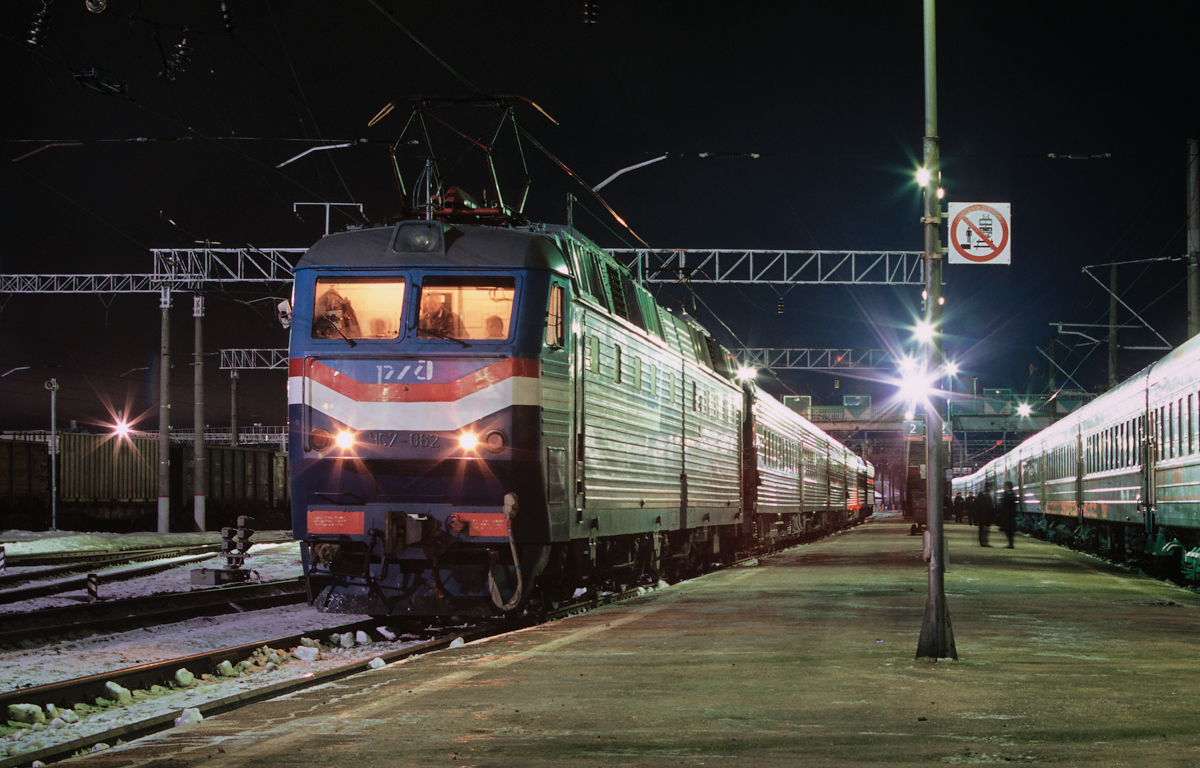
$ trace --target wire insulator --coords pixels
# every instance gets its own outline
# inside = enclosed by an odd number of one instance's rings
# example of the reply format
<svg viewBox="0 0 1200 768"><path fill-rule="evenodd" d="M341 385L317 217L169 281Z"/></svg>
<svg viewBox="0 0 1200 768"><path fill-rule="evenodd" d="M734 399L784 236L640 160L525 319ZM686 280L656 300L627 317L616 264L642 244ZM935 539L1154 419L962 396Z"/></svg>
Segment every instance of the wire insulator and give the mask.
<svg viewBox="0 0 1200 768"><path fill-rule="evenodd" d="M40 47L42 43L40 36L45 32L48 25L48 14L49 0L43 0L43 6L36 15L28 38L26 44L36 47Z"/></svg>

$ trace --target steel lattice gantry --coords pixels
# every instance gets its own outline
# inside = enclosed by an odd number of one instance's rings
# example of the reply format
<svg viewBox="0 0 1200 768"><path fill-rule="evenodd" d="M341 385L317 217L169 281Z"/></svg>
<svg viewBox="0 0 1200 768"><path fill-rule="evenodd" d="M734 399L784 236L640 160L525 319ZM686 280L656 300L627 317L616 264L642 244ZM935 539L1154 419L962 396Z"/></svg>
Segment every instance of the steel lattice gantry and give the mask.
<svg viewBox="0 0 1200 768"><path fill-rule="evenodd" d="M826 251L675 249L668 250L610 249L611 253L637 273L646 282L676 282L683 278L693 282L890 285L923 285L921 253L905 251ZM32 275L0 275L0 293L152 293L164 289L198 291L208 284L289 282L293 278L291 260L307 249L199 248L192 249L153 249L154 274Z"/></svg>
<svg viewBox="0 0 1200 768"><path fill-rule="evenodd" d="M922 253L915 251L839 251L672 249L657 250L616 248L607 250L645 282L676 282L685 279L695 283L750 283L892 285L924 285Z"/></svg>
<svg viewBox="0 0 1200 768"><path fill-rule="evenodd" d="M307 250L302 248L265 249L249 248L197 248L193 249L152 249L154 272L150 274L4 274L0 275L0 293L76 293L99 294L158 293L165 291L199 291L209 286L240 282L251 283L289 283L293 278L292 261Z"/></svg>
<svg viewBox="0 0 1200 768"><path fill-rule="evenodd" d="M288 365L288 349L284 348L276 349L222 349L220 355L220 369L225 370L275 370L286 369Z"/></svg>
<svg viewBox="0 0 1200 768"><path fill-rule="evenodd" d="M897 368L898 364L894 354L888 350L839 348L835 349L747 348L735 351L738 362L758 368L773 370L892 370Z"/></svg>

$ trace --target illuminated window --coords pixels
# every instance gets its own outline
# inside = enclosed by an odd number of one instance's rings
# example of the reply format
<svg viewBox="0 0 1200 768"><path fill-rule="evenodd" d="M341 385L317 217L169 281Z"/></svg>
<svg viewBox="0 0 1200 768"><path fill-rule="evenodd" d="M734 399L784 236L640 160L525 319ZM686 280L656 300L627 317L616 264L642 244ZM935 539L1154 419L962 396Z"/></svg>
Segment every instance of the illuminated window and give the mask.
<svg viewBox="0 0 1200 768"><path fill-rule="evenodd" d="M454 277L433 276L424 278L421 288L421 302L417 336L421 339L450 339L505 340L510 336L515 294L515 279L511 277Z"/></svg>
<svg viewBox="0 0 1200 768"><path fill-rule="evenodd" d="M393 277L372 279L341 279L321 278L317 280L314 295L313 324L311 334L313 338L382 339L396 339L400 332L400 320L405 296L405 284L402 279Z"/></svg>
<svg viewBox="0 0 1200 768"><path fill-rule="evenodd" d="M564 318L565 310L564 291L562 286L556 284L551 287L547 318L545 341L546 345L552 347L559 347L563 346L565 335L565 322Z"/></svg>

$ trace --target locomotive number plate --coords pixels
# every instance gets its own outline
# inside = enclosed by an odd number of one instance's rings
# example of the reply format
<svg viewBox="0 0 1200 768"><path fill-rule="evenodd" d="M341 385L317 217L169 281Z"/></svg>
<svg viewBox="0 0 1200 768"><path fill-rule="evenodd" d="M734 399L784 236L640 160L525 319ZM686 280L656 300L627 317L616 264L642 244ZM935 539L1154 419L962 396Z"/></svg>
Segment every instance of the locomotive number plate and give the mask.
<svg viewBox="0 0 1200 768"><path fill-rule="evenodd" d="M438 448L442 435L433 433L384 431L371 431L360 434L360 439L373 444L388 447Z"/></svg>

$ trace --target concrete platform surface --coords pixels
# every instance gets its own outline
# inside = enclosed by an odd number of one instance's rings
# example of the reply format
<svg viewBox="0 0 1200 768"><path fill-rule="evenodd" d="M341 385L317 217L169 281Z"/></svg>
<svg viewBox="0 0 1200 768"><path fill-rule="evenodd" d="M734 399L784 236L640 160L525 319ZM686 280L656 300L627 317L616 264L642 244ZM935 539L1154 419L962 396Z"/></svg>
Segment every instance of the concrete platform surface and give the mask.
<svg viewBox="0 0 1200 768"><path fill-rule="evenodd" d="M408 661L78 759L88 766L220 767L241 766L698 766L888 766L1022 763L1071 766L1200 766L1200 595L1119 570L1084 555L1019 536L1014 550L978 547L973 528L948 523L947 601L959 660L914 660L928 588L920 538L909 536L907 522L877 519L852 531L762 560L759 565L722 571L588 614Z"/></svg>

